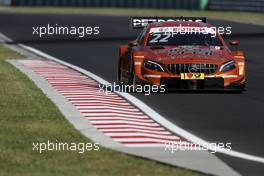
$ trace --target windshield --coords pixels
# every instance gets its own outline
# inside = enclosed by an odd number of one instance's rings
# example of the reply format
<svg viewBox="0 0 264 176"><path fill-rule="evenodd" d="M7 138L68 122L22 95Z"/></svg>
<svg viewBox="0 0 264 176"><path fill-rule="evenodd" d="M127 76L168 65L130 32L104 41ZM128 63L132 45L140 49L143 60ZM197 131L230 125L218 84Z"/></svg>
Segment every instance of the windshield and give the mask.
<svg viewBox="0 0 264 176"><path fill-rule="evenodd" d="M159 29L151 30L149 36L147 40L147 46L155 46L178 45L195 45L214 46L223 46L222 42L216 34L212 32L184 32L186 33L180 32L176 32L166 31L160 28Z"/></svg>

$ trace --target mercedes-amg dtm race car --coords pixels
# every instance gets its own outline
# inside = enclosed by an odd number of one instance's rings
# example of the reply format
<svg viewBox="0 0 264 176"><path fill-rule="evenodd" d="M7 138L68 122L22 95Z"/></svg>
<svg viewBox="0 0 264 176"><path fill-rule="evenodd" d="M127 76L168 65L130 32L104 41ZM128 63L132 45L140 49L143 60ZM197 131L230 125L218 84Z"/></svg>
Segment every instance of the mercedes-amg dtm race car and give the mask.
<svg viewBox="0 0 264 176"><path fill-rule="evenodd" d="M139 85L137 84L164 85L168 89L191 90L243 90L245 86L246 75L245 74L245 57L242 51L237 50L231 51L228 47L219 33L214 26L206 23L206 18L195 17L159 18L136 17L132 19L132 26L134 29L143 28L135 41L131 41L126 45L121 45L119 49L118 74L118 82L123 85ZM230 45L235 46L240 43L236 40L230 40Z"/></svg>

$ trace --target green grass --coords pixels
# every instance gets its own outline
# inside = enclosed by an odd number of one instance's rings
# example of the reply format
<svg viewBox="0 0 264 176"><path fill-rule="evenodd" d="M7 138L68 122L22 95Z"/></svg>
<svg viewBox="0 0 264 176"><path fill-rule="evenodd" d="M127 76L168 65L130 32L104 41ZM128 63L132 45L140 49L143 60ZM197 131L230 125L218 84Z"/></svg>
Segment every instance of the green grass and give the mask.
<svg viewBox="0 0 264 176"><path fill-rule="evenodd" d="M222 19L226 20L242 22L258 24L264 25L264 13L252 13L242 12L220 11L203 11L193 10L195 11L187 10L165 9L136 9L114 8L94 8L72 7L1 7L0 12L13 13L47 13L52 14L50 13L61 14L84 14L107 15L130 16L188 16L204 16L213 19Z"/></svg>
<svg viewBox="0 0 264 176"><path fill-rule="evenodd" d="M91 151L81 154L75 151L47 151L41 154L36 151L32 151L32 142L38 142L55 141L71 143L72 142L78 143L82 142L86 143L91 141L80 134L64 117L51 101L23 74L4 60L6 59L23 58L23 56L0 45L0 128L0 175L3 176L26 176L35 175L39 176L50 175L61 175L66 176L70 175L101 176L118 176L154 175L195 176L200 174L186 170L157 163L153 161L143 159L127 155L101 147L99 151Z"/></svg>

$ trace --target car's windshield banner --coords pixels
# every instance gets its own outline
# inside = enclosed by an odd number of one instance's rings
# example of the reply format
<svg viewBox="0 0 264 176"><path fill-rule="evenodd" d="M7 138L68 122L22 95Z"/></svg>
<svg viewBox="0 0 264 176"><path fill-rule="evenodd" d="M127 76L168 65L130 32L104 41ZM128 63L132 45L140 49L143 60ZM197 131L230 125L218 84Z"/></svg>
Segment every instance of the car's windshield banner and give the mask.
<svg viewBox="0 0 264 176"><path fill-rule="evenodd" d="M131 20L132 24L132 28L134 29L138 29L142 28L146 26L150 23L172 21L184 21L197 22L201 22L206 23L206 18L204 17L132 17Z"/></svg>

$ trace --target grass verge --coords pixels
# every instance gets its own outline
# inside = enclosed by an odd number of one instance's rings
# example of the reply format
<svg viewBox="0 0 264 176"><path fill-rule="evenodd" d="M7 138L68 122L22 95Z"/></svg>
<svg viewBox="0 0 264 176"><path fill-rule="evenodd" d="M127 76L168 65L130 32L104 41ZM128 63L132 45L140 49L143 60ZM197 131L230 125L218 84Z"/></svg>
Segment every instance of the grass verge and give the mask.
<svg viewBox="0 0 264 176"><path fill-rule="evenodd" d="M220 19L232 21L243 22L264 25L264 13L254 13L244 12L222 11L207 11L189 10L167 9L143 9L121 8L95 8L73 7L0 7L0 12L15 13L44 13L53 14L51 13L58 14L83 14L106 15L130 16L190 16L202 16L213 19Z"/></svg>
<svg viewBox="0 0 264 176"><path fill-rule="evenodd" d="M5 61L5 59L23 58L23 56L0 45L0 122L1 126L0 131L0 176L13 176L17 175L22 176L38 175L36 176L49 175L61 175L65 176L72 175L76 175L80 176L84 175L95 176L113 175L118 176L129 175L133 176L138 175L154 175L195 176L200 174L174 167L163 165L155 162L134 157L100 147L100 151L91 151L80 154L75 151L47 151L41 154L32 150L32 142L39 142L56 141L71 143L71 142L80 143L87 143L91 141L83 136L67 121L56 107L25 75Z"/></svg>

